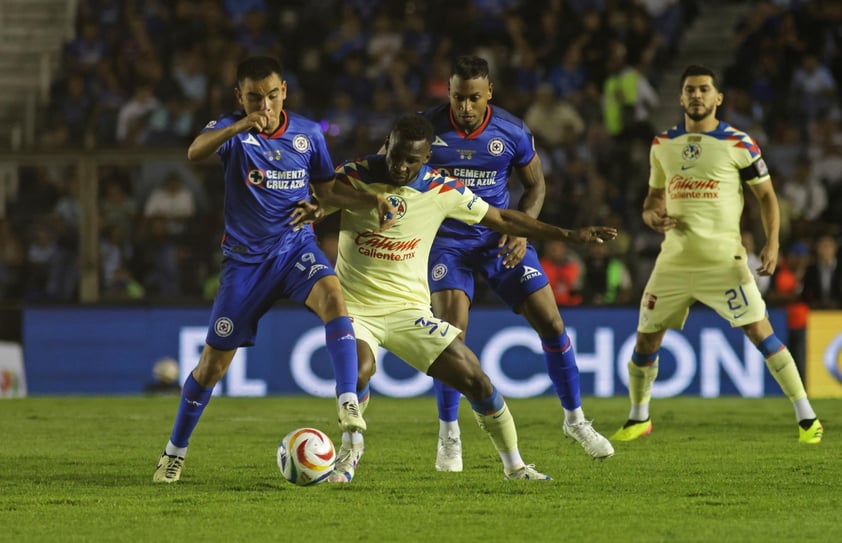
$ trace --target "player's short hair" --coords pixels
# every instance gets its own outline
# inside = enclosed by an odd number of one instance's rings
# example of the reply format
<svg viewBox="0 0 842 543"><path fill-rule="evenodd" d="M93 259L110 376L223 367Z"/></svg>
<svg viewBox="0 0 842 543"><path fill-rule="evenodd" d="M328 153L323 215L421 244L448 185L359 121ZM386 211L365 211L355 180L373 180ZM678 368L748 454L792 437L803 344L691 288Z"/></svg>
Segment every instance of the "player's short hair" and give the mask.
<svg viewBox="0 0 842 543"><path fill-rule="evenodd" d="M486 78L490 79L489 74L489 66L487 61L479 56L471 55L464 55L456 58L452 67L451 76L456 76L464 80L480 78Z"/></svg>
<svg viewBox="0 0 842 543"><path fill-rule="evenodd" d="M434 130L432 125L428 119L422 115L415 113L403 114L396 122L392 131L399 135L404 141L419 141L423 140L432 143L434 135Z"/></svg>
<svg viewBox="0 0 842 543"><path fill-rule="evenodd" d="M251 79L255 81L264 79L276 73L280 79L282 76L282 67L279 61L273 57L265 56L253 56L245 59L238 64L237 71L237 80L238 84L247 79Z"/></svg>
<svg viewBox="0 0 842 543"><path fill-rule="evenodd" d="M685 69L680 79L680 90L683 90L686 79L691 76L710 76L714 87L718 90L722 90L720 85L721 79L718 73L713 69L707 66L698 64L693 64L688 66Z"/></svg>

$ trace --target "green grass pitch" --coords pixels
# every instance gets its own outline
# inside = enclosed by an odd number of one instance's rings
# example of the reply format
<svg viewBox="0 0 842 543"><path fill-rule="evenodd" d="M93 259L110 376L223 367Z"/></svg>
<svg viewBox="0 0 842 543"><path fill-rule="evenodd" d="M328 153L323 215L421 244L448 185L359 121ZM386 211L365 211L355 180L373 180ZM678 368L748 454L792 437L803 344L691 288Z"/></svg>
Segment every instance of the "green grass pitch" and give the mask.
<svg viewBox="0 0 842 543"><path fill-rule="evenodd" d="M710 542L839 541L842 533L842 449L836 422L842 420L842 401L813 401L825 425L825 441L817 446L799 445L792 409L786 399L688 398L654 400L652 410L655 425L652 435L635 442L615 444L616 455L604 462L593 461L561 432L561 409L556 398L512 399L508 402L518 424L523 459L554 477L553 481L504 481L499 456L476 425L465 401L460 409L466 470L461 475L433 470L437 425L434 398L398 399L374 397L366 415L369 426L365 452L353 484L296 487L283 480L275 464L276 446L285 433L297 427L312 426L325 430L338 442L333 400L307 397L214 398L193 435L181 483L157 486L150 481L157 459L168 436L177 405L177 397L35 398L0 401L0 542L218 542L361 542L504 542ZM626 398L585 398L584 407L599 431L609 436L624 421L628 407Z"/></svg>

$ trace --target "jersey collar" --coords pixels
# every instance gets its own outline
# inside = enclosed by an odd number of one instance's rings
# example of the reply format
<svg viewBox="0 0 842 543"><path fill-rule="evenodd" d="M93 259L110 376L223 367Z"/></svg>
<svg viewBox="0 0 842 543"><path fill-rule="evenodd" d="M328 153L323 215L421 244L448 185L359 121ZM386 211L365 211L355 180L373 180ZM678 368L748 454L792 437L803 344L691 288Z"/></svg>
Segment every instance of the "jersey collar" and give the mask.
<svg viewBox="0 0 842 543"><path fill-rule="evenodd" d="M276 131L271 134L266 134L261 131L258 135L265 139L276 139L281 137L285 132L288 126L289 122L288 116L284 110L282 110L281 113L282 118L279 127Z"/></svg>
<svg viewBox="0 0 842 543"><path fill-rule="evenodd" d="M452 109L449 107L449 116L450 122L455 132L464 139L476 139L482 133L489 123L492 113L491 106L487 105L486 113L482 124L470 134L466 133L458 124L454 118Z"/></svg>

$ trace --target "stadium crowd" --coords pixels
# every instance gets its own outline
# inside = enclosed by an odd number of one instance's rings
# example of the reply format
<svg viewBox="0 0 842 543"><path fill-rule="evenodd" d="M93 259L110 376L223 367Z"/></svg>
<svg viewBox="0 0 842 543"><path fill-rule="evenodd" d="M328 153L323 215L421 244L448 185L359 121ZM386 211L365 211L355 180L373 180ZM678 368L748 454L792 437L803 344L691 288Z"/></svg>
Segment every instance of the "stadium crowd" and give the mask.
<svg viewBox="0 0 842 543"><path fill-rule="evenodd" d="M343 0L79 0L76 37L65 45L63 60L39 134L41 150L104 149L184 150L198 131L220 111L233 111L236 63L246 55L269 54L282 60L289 89L285 108L321 122L334 162L377 151L397 116L446 101L450 62L457 54L474 53L490 60L495 104L527 120L545 167L547 195L540 219L565 227L603 223L622 230L618 241L586 249L555 242L541 245L542 259L560 305L636 304L662 237L641 225L640 208L647 189L648 147L654 134L669 126L653 126L650 115L659 102L675 100L679 91L660 84L681 48L683 34L704 7L698 0L433 0L427 1ZM726 100L720 117L758 139L778 191L782 213L782 256L777 273L761 286L770 303L788 304L791 329L798 330L806 307L842 308L842 269L837 262L842 217L842 7L826 1L764 0L754 2L734 30L733 58L724 73ZM101 293L103 301L209 301L215 291L220 254L222 181L216 161L193 168L186 163L149 160L140 167L100 164L99 208ZM0 298L72 303L78 299L79 183L74 169L48 163L21 171L24 181L0 222ZM746 246L750 249L762 233L756 209L749 204L744 218ZM336 221L328 220L317 228L327 253L335 243ZM637 89L635 101L620 103L616 88L630 80ZM496 304L492 297L478 293L477 300Z"/></svg>

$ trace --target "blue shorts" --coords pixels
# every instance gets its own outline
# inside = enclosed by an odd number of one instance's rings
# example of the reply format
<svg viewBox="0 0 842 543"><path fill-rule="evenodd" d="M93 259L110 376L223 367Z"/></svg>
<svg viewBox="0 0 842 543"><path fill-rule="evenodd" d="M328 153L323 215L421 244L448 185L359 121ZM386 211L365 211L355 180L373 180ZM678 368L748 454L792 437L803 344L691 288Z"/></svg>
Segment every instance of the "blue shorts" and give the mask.
<svg viewBox="0 0 842 543"><path fill-rule="evenodd" d="M519 307L528 296L547 285L548 281L541 265L536 251L531 244L527 244L526 253L522 261L515 268L507 269L502 264L503 258L498 255L500 248L496 246L497 237L492 245L487 242L480 246L473 246L464 242L457 244L449 240L442 242L437 237L430 254L428 280L431 292L453 289L464 291L470 300L473 301L475 285L474 273L478 273L484 278L495 295L513 310Z"/></svg>
<svg viewBox="0 0 842 543"><path fill-rule="evenodd" d="M303 305L314 284L323 277L336 274L332 265L314 240L310 240L286 252L270 255L264 262L246 263L227 258L223 263L220 279L220 287L213 304L206 343L219 350L230 350L243 346L254 345L259 320L278 299L289 299Z"/></svg>

